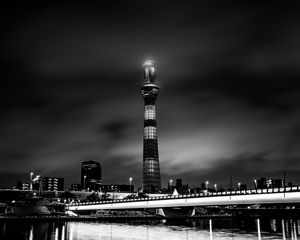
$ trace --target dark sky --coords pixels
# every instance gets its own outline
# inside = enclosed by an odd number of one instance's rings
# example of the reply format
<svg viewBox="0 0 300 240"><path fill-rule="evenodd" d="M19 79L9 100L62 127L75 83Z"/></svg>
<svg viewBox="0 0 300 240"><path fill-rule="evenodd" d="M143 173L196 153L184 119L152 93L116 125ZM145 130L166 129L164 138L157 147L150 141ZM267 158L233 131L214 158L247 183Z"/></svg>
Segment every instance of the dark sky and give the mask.
<svg viewBox="0 0 300 240"><path fill-rule="evenodd" d="M290 4L224 4L213 2L199 5L199 1L181 2L169 1L107 1L98 6L76 3L69 5L49 3L42 6L12 6L1 9L1 92L0 145L0 187L14 185L17 179L28 180L30 171L47 176L65 177L66 187L80 180L80 161L93 159L103 163L103 183L127 183L131 176L135 185L141 185L142 173L143 102L139 89L143 81L143 61L153 59L157 72L157 83L161 89L157 102L157 113L160 162L163 186L170 179L183 178L183 182L195 186L206 180L227 186L231 175L234 182L249 182L261 176L280 178L286 170L288 182L300 183L300 67L300 22L298 6Z"/></svg>

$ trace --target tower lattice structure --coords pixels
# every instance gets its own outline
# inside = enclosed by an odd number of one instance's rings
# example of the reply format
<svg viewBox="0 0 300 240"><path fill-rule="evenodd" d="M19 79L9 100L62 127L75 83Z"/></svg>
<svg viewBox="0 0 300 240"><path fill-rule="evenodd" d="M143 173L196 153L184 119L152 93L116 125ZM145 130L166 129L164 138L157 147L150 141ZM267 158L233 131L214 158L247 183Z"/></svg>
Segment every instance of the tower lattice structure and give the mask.
<svg viewBox="0 0 300 240"><path fill-rule="evenodd" d="M157 134L156 111L155 102L159 93L159 87L154 83L155 77L155 70L152 61L146 61L144 64L144 78L145 82L141 88L141 92L144 99L145 106L144 107L144 121L143 156L143 187L145 192L149 193L153 193L158 192L161 188L161 182L159 162L158 143L157 138Z"/></svg>

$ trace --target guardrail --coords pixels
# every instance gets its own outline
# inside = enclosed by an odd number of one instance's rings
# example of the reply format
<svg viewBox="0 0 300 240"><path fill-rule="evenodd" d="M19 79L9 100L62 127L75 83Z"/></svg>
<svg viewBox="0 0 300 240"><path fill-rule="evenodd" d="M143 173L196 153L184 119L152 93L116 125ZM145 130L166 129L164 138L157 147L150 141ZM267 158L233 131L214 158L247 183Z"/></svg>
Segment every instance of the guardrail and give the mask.
<svg viewBox="0 0 300 240"><path fill-rule="evenodd" d="M69 206L82 206L86 205L105 204L119 203L132 202L148 201L163 200L177 199L184 198L214 197L219 196L226 196L243 195L258 194L279 193L296 192L300 191L300 186L295 187L276 188L262 189L240 190L227 191L217 192L210 192L193 194L177 195L173 195L157 197L142 198L124 199L111 200L105 201L83 202L78 202L67 204Z"/></svg>

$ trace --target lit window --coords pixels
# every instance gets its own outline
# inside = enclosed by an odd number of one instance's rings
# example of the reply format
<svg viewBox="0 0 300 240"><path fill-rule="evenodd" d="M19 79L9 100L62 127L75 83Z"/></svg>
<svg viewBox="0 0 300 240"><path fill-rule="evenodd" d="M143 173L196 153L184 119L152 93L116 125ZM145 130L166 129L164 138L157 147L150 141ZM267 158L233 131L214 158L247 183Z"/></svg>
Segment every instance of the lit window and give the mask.
<svg viewBox="0 0 300 240"><path fill-rule="evenodd" d="M150 172L154 172L155 167L156 163L155 159L153 158L147 158L145 159L147 163L146 166L146 171Z"/></svg>
<svg viewBox="0 0 300 240"><path fill-rule="evenodd" d="M149 119L155 119L156 117L155 106L153 105L145 105L145 108L144 119L148 120Z"/></svg>
<svg viewBox="0 0 300 240"><path fill-rule="evenodd" d="M157 135L156 131L156 127L150 126L146 127L144 129L144 137L147 139L156 139Z"/></svg>

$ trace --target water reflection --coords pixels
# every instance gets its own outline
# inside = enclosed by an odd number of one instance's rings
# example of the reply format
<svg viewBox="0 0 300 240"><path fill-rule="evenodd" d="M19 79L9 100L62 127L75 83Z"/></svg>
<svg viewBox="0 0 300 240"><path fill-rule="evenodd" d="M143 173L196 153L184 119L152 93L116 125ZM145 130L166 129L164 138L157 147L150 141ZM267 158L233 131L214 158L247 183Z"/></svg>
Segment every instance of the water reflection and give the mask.
<svg viewBox="0 0 300 240"><path fill-rule="evenodd" d="M288 239L297 240L299 236L299 220L267 219L201 219L189 221L184 223L156 222L139 222L117 223L85 222L34 222L14 221L0 222L0 240L10 239L27 240L79 240L88 239L92 240L107 239L172 239L237 239Z"/></svg>
<svg viewBox="0 0 300 240"><path fill-rule="evenodd" d="M260 225L260 219L256 219L257 226L258 240L261 240L261 236Z"/></svg>
<svg viewBox="0 0 300 240"><path fill-rule="evenodd" d="M209 219L209 224L210 236L210 240L214 239L213 238L212 233L212 219Z"/></svg>

